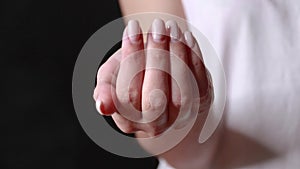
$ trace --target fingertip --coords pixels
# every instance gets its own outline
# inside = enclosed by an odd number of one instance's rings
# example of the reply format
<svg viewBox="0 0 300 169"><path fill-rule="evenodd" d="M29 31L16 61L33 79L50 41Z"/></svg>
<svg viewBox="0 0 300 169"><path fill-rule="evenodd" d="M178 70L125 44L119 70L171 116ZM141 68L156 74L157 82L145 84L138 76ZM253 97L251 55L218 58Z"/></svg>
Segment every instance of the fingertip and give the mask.
<svg viewBox="0 0 300 169"><path fill-rule="evenodd" d="M156 42L161 42L165 40L166 34L166 30L164 21L161 19L158 18L154 20L151 27L151 31L152 39Z"/></svg>
<svg viewBox="0 0 300 169"><path fill-rule="evenodd" d="M138 21L136 20L130 20L128 23L127 30L127 34L131 43L139 43L139 42L141 38L141 29Z"/></svg>
<svg viewBox="0 0 300 169"><path fill-rule="evenodd" d="M191 51L197 55L197 58L198 56L203 63L203 61L202 54L200 48L200 47L195 37L192 33L193 32L187 31L184 32L184 37L186 45L191 49Z"/></svg>
<svg viewBox="0 0 300 169"><path fill-rule="evenodd" d="M102 101L101 100L97 100L96 103L96 109L102 116L103 114L101 110L101 107L104 107L102 105Z"/></svg>
<svg viewBox="0 0 300 169"><path fill-rule="evenodd" d="M192 49L195 45L195 40L191 32L189 31L185 31L184 33L185 41L190 48Z"/></svg>
<svg viewBox="0 0 300 169"><path fill-rule="evenodd" d="M123 42L128 42L126 43L131 42L128 44L132 44L135 45L140 44L142 41L142 31L138 21L136 20L130 20L124 30L123 35Z"/></svg>
<svg viewBox="0 0 300 169"><path fill-rule="evenodd" d="M176 21L172 20L168 20L166 23L166 26L168 30L170 35L169 35L171 39L171 41L176 41L180 40L182 32L181 31L181 30L178 25Z"/></svg>
<svg viewBox="0 0 300 169"><path fill-rule="evenodd" d="M104 115L108 116L113 114L115 112L110 112L106 110L104 104L101 100L97 100L96 103L96 108L98 112L102 115Z"/></svg>
<svg viewBox="0 0 300 169"><path fill-rule="evenodd" d="M115 109L114 103L111 99L113 98L107 98L106 96L106 99L102 97L103 98L98 97L96 101L96 110L102 115L109 116L113 114L116 110Z"/></svg>

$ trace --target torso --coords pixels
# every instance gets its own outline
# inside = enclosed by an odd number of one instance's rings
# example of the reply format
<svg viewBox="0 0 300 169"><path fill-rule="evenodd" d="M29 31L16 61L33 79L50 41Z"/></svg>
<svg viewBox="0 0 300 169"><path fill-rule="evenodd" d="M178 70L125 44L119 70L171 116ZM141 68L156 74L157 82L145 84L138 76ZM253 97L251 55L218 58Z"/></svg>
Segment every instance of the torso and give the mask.
<svg viewBox="0 0 300 169"><path fill-rule="evenodd" d="M215 0L216 1L201 1L183 0L188 20L202 32L212 44L216 50L223 64L225 71L228 89L227 90L227 99L225 115L227 129L225 135L225 140L222 142L224 149L221 162L224 168L232 166L252 168L295 168L300 165L300 160L298 159L300 155L300 106L299 102L300 98L300 18L300 5L299 1L275 1L255 0L249 1L231 0L227 2Z"/></svg>

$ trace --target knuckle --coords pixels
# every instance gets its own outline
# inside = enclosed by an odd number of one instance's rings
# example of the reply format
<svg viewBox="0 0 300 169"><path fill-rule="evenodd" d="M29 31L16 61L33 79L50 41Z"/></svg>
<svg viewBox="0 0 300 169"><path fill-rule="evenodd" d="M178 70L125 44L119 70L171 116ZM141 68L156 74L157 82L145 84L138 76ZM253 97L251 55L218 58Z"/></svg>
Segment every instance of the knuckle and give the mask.
<svg viewBox="0 0 300 169"><path fill-rule="evenodd" d="M189 104L191 101L190 97L184 96L175 96L175 98L173 100L173 104L176 108L180 108L182 106Z"/></svg>
<svg viewBox="0 0 300 169"><path fill-rule="evenodd" d="M162 99L158 97L156 100L152 101L151 105L151 109L154 111L161 110L165 105L164 100L162 100Z"/></svg>
<svg viewBox="0 0 300 169"><path fill-rule="evenodd" d="M115 122L120 130L125 133L131 133L135 132L135 127L132 122L131 122L128 120L123 119L121 120L120 118L119 120L115 120Z"/></svg>
<svg viewBox="0 0 300 169"><path fill-rule="evenodd" d="M117 94L119 102L123 104L127 104L131 103L135 105L139 104L140 99L139 90L136 88L132 88L132 87L127 90L129 91L125 90L118 90Z"/></svg>
<svg viewBox="0 0 300 169"><path fill-rule="evenodd" d="M105 63L98 69L97 78L99 78L104 74L107 69L106 63Z"/></svg>
<svg viewBox="0 0 300 169"><path fill-rule="evenodd" d="M142 111L147 112L151 110L151 105L149 101L143 101L142 106Z"/></svg>
<svg viewBox="0 0 300 169"><path fill-rule="evenodd" d="M155 97L155 99L147 99L147 100L143 102L143 106L142 107L143 111L148 112L159 112L164 111L164 110L166 106L166 100L162 97L159 96Z"/></svg>
<svg viewBox="0 0 300 169"><path fill-rule="evenodd" d="M96 101L97 97L97 96L94 92L93 97L94 101Z"/></svg>
<svg viewBox="0 0 300 169"><path fill-rule="evenodd" d="M135 132L135 128L131 125L125 125L127 126L122 126L118 128L123 132L128 134L133 133Z"/></svg>
<svg viewBox="0 0 300 169"><path fill-rule="evenodd" d="M181 101L181 105L186 105L190 103L191 101L190 97L184 96L182 96Z"/></svg>
<svg viewBox="0 0 300 169"><path fill-rule="evenodd" d="M173 104L175 107L176 108L180 108L181 104L181 99L180 95L176 95L178 96L174 96L173 99Z"/></svg>
<svg viewBox="0 0 300 169"><path fill-rule="evenodd" d="M134 104L138 104L138 103L140 99L139 90L137 88L131 87L130 86L128 93L129 98L128 99L130 100L127 100Z"/></svg>
<svg viewBox="0 0 300 169"><path fill-rule="evenodd" d="M127 91L123 89L117 88L116 93L117 91L117 97L119 102L123 104L126 104L130 102L129 96Z"/></svg>
<svg viewBox="0 0 300 169"><path fill-rule="evenodd" d="M99 93L98 95L98 91L97 88L95 88L93 94L93 99L96 101L98 97Z"/></svg>
<svg viewBox="0 0 300 169"><path fill-rule="evenodd" d="M192 63L192 64L195 69L202 70L203 65L201 60L199 59L194 59Z"/></svg>

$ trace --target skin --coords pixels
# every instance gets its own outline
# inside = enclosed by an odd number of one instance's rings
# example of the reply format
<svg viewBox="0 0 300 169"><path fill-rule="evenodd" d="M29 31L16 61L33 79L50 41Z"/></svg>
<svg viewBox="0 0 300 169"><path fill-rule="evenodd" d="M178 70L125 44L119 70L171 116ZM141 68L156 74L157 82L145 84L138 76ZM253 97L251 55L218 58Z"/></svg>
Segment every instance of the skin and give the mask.
<svg viewBox="0 0 300 169"><path fill-rule="evenodd" d="M97 77L97 85L94 92L94 98L101 114L111 116L119 128L126 133L135 133L137 138L152 137L164 132L167 128L171 126L177 117L179 109L184 104L190 102L191 96L188 84L191 84L190 79L186 76L184 67L175 67L182 73L178 76L180 81L186 83L182 90L184 91L182 95L176 82L165 72L159 70L147 69L154 65L162 65L162 69L175 73L171 68L173 63L168 53L171 53L179 57L192 72L197 82L200 96L206 95L209 83L206 69L202 61L202 56L199 46L193 37L189 39L185 36L186 33L178 28L180 33L177 40L170 38L170 31L163 21L159 21L163 23L166 35L162 37L159 41L154 40L153 26L148 29L147 40L145 40L141 34L136 34L134 44L128 36L128 27L124 30L122 48L109 58L109 60L100 67ZM198 138L208 113L210 104L200 108L203 112L198 114L195 124L187 136L175 147L159 156L167 160L169 164L176 168L210 168L213 161L218 144L220 133L222 127L219 127L212 137L208 141L203 144L198 144ZM119 0L123 15L132 14L138 12L143 12L154 11L171 13L180 17L184 17L183 9L181 5L181 1L175 0L169 0L163 1L164 5L157 6L158 0L142 2L138 1L127 1ZM147 151L151 152L165 142L163 139L160 143L138 141ZM151 91L156 89L161 90L168 100L162 105L160 101L154 102L160 99L160 95L151 95ZM131 105L140 112L133 112L128 109L121 112L120 113L116 107L121 105L126 108ZM134 72L141 69L146 69L132 78L128 72ZM148 123L140 123L141 116L144 120L156 118L155 120ZM146 24L140 23L139 33ZM159 50L166 51L157 54L155 50ZM119 105L115 105L114 100L118 100ZM131 81L128 89L126 82ZM141 112L147 112L142 117ZM146 48L146 52L139 52L145 50ZM208 99L212 99L211 95Z"/></svg>
<svg viewBox="0 0 300 169"><path fill-rule="evenodd" d="M297 168L299 165L298 155L299 145L299 138L297 132L299 127L298 122L298 112L290 112L287 115L284 110L278 110L270 109L271 116L268 114L261 114L261 111L256 111L254 107L251 113L246 113L234 114L229 117L232 121L230 126L226 125L221 124L210 139L203 144L199 144L197 140L208 112L198 114L195 124L189 134L175 147L159 156L167 160L167 162L175 168L193 169L194 168L236 168L240 167L259 168ZM131 15L140 12L161 12L168 13L183 18L185 17L180 0L166 0L162 1L156 0L150 1L128 0L119 0L122 11L124 16L130 15L131 16L125 18L125 24L131 19L137 19L135 15ZM122 52L117 53L108 60L100 69L98 76L98 84L95 90L95 101L100 94L104 101L104 105L102 113L109 115L116 111L110 98L117 97L114 89L110 95L108 92L112 86L116 86L117 82L110 79L117 79L118 74L112 73L122 61ZM193 48L194 53L188 54L179 54L185 51L179 44L169 41L169 51L174 52L181 56L187 56L181 58L185 63L188 59L189 66L197 80L201 82L205 82L205 76L197 76L198 72L204 73L203 65L199 67L197 61L201 63L201 53L199 48L196 44ZM150 137L159 133L161 129L158 128L153 124L149 125L139 124L129 120L122 120L114 117L115 123L125 132L131 132L135 133L137 137ZM159 87L164 91L172 91L165 94L169 95L168 105L176 105L177 91L176 86L172 81L168 84L168 88L155 83L164 78L164 73L150 77L146 84L144 80L141 86L146 85ZM140 21L140 25L143 30L149 30L154 18L146 18ZM141 145L151 153L158 145L141 142ZM170 106L164 114L168 114L168 117L176 116L176 106ZM198 85L200 93L207 90L205 86ZM129 50L135 47L123 45L122 49ZM252 98L252 93L244 93L243 97L248 97ZM186 29L185 25L180 25L183 33ZM141 92L141 98L148 92ZM136 103L141 105L141 112L143 102L141 101ZM163 45L158 45L157 48L163 48ZM167 124L162 129L166 128L171 124ZM118 116L119 111L112 116ZM163 18L166 22L169 18ZM147 64L147 60L145 60L145 67ZM125 101L123 105L128 105ZM255 96L264 96L255 94ZM138 82L140 80L133 80ZM283 90L284 92L289 90Z"/></svg>
<svg viewBox="0 0 300 169"><path fill-rule="evenodd" d="M133 14L139 13L152 12L159 12L174 15L180 18L186 19L185 15L181 0L163 0L165 1L157 0L145 0L141 1L137 0L119 0L119 3L123 16L126 16L125 20L125 24L127 24L129 20L136 19L138 19ZM151 18L144 18L146 19L140 20L140 25L143 30L148 30L152 23L153 19ZM176 18L169 18L165 16L164 20L174 19L173 20L177 21ZM180 25L183 30L187 30L187 29L186 25Z"/></svg>
<svg viewBox="0 0 300 169"><path fill-rule="evenodd" d="M191 93L189 84L191 84L190 79L186 75L184 66L180 66L172 65L177 69L173 70L169 69L173 63L170 58L169 52L179 57L192 72L197 82L199 89L199 95L206 95L208 81L205 67L203 63L200 48L192 36L193 43L190 49L186 44L187 39L179 28L179 39L173 40L168 36L163 36L161 41L156 41L152 38L154 33L149 32L147 42L145 49L149 49L145 53L140 51L144 50L144 43L142 35L138 35L137 42L132 43L127 36L129 32L125 29L123 37L122 49L117 52L105 63L101 67L98 72L97 83L94 94L94 99L97 101L101 100L102 104L99 108L102 114L107 115L111 115L118 127L125 133L135 133L137 138L152 137L161 133L171 126L177 117L179 110L183 103L190 103ZM164 158L172 165L177 168L198 168L199 166L206 167L210 166L218 143L218 134L214 135L206 144L198 144L198 138L208 113L209 105L197 117L195 124L189 134L175 147L159 156ZM135 116L130 110L124 112L118 112L112 98L116 98L123 107L127 107L133 105L135 109L146 112L143 118L157 116L156 112L162 112L157 119L148 123L140 123L135 121L140 112L136 112ZM160 70L147 69L154 65L158 65L162 65L162 69L172 71L180 72L177 79L186 84L179 89L176 82L170 78L168 74ZM156 101L161 96L157 95L151 96L151 91L158 89L163 92L167 99L165 105L161 105L151 101L151 97L154 97ZM139 139L140 145L150 152L159 147L160 143L154 142L144 142ZM145 67L145 70L136 75L131 82L128 89L126 82L131 80L130 72L141 69ZM162 50L168 52L155 53L155 50ZM160 142L163 143L173 141L172 140L167 139ZM165 109L161 109L161 106L165 106ZM133 55L133 59L129 58ZM179 153L183 155L179 157ZM165 24L162 20L159 21Z"/></svg>

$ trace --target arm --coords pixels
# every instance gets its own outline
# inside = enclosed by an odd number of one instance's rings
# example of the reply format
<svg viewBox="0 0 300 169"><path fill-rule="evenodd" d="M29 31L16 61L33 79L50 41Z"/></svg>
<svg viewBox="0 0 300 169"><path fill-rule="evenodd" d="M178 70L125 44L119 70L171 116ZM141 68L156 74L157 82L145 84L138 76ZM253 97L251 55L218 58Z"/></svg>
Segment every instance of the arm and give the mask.
<svg viewBox="0 0 300 169"><path fill-rule="evenodd" d="M183 18L185 18L185 16L181 0L119 0L119 2L123 16L129 15L137 13L148 12L156 12L167 13ZM126 24L128 21L127 19ZM130 18L133 19L135 18Z"/></svg>
<svg viewBox="0 0 300 169"><path fill-rule="evenodd" d="M181 0L119 0L119 3L122 13L123 16L126 16L125 20L125 24L127 24L129 20L139 20L142 30L147 31L151 24L154 19L153 17L139 19L137 15L133 15L138 13L153 12L170 14L175 16L177 17L160 16L156 16L159 17L164 17L162 19L166 21L169 20L174 20L178 22L179 21L178 17L184 19L186 18L185 15ZM183 31L187 30L187 26L185 24L181 24L179 25Z"/></svg>

